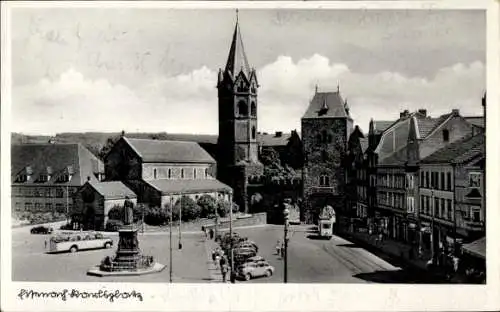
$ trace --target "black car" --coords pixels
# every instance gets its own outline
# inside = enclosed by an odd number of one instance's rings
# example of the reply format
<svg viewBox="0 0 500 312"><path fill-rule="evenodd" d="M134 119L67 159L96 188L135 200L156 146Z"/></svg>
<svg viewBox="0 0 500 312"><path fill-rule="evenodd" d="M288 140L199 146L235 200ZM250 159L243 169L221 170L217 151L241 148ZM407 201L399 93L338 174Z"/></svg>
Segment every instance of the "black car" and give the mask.
<svg viewBox="0 0 500 312"><path fill-rule="evenodd" d="M31 234L51 234L53 231L53 229L45 226L36 226L38 227L34 227L30 230Z"/></svg>

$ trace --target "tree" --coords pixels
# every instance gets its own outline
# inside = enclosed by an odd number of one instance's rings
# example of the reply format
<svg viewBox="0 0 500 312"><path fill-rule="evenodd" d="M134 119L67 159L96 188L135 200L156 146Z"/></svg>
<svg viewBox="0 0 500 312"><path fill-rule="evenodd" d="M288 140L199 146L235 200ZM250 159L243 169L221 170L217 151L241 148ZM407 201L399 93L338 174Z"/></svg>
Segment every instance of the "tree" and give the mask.
<svg viewBox="0 0 500 312"><path fill-rule="evenodd" d="M115 205L109 210L108 214L108 218L112 220L118 220L123 221L124 215L124 211L123 206L119 205Z"/></svg>
<svg viewBox="0 0 500 312"><path fill-rule="evenodd" d="M115 136L113 137L109 137L106 142L104 146L101 149L98 156L102 159L106 156L115 144L120 138L120 136Z"/></svg>
<svg viewBox="0 0 500 312"><path fill-rule="evenodd" d="M182 208L181 215L182 221L188 221L196 219L200 217L201 213L201 208L191 197L187 196L182 196L176 203L174 208L174 212L176 210L180 210L182 204Z"/></svg>
<svg viewBox="0 0 500 312"><path fill-rule="evenodd" d="M230 211L231 207L231 206L230 202L225 200L226 199L219 199L217 202L217 212L220 217L224 217L228 215Z"/></svg>
<svg viewBox="0 0 500 312"><path fill-rule="evenodd" d="M197 204L200 206L201 210L200 216L204 218L212 218L214 217L217 206L217 202L214 197L213 197L209 195L203 195L198 199Z"/></svg>

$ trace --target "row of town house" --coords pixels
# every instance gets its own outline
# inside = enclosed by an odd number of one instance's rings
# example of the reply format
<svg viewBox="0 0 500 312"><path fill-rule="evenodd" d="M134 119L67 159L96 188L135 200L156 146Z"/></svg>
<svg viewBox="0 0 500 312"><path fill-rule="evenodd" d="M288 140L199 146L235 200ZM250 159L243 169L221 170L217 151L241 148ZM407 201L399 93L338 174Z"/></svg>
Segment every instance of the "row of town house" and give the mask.
<svg viewBox="0 0 500 312"><path fill-rule="evenodd" d="M438 263L441 255L457 250L457 244L470 242L485 236L485 143L484 118L461 116L457 109L436 118L429 117L424 109L413 113L406 111L400 114L400 118L395 121L371 121L367 137L356 127L349 139L347 187L350 191L348 202L352 219L366 225L370 232L384 234L389 238L407 243L415 249L415 253L425 257L433 257ZM484 96L483 108L486 100Z"/></svg>

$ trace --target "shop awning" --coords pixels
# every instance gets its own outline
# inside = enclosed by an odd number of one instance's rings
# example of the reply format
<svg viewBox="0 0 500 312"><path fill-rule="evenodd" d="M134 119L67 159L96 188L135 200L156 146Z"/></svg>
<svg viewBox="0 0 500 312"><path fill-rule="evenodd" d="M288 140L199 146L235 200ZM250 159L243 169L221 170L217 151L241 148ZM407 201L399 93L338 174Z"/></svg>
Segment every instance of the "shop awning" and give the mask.
<svg viewBox="0 0 500 312"><path fill-rule="evenodd" d="M466 244L462 246L463 251L480 258L485 259L486 255L486 237L477 240L473 242Z"/></svg>

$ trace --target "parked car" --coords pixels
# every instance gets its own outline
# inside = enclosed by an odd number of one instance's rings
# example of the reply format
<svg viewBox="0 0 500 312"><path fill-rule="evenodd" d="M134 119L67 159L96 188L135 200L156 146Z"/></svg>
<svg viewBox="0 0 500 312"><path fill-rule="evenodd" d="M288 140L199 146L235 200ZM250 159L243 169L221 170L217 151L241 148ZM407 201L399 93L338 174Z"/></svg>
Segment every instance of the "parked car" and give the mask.
<svg viewBox="0 0 500 312"><path fill-rule="evenodd" d="M32 228L31 227L30 233L33 234L50 234L54 231L53 230L51 227L41 226L37 226Z"/></svg>
<svg viewBox="0 0 500 312"><path fill-rule="evenodd" d="M247 248L255 250L257 253L258 251L258 246L254 243L250 241L243 241L245 242L238 243L236 246L236 248Z"/></svg>
<svg viewBox="0 0 500 312"><path fill-rule="evenodd" d="M267 261L260 261L256 262L251 262L244 265L239 265L237 272L237 278L243 279L247 281L253 278L260 277L264 276L269 277L274 273L274 267L270 265Z"/></svg>

